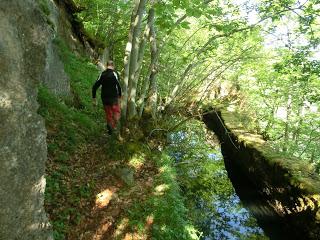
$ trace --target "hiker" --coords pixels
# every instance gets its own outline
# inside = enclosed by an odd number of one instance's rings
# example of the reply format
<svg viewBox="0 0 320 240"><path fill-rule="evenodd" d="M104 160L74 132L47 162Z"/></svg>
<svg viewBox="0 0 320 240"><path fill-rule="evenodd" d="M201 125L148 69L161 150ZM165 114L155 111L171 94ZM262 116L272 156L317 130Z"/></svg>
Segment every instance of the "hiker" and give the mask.
<svg viewBox="0 0 320 240"><path fill-rule="evenodd" d="M92 88L92 92L93 104L95 105L97 104L96 99L96 91L102 84L101 97L105 112L107 124L108 134L111 135L116 128L120 117L120 109L121 87L119 81L119 75L114 69L114 65L113 61L108 61L106 67L108 68L104 71L103 71L95 83Z"/></svg>

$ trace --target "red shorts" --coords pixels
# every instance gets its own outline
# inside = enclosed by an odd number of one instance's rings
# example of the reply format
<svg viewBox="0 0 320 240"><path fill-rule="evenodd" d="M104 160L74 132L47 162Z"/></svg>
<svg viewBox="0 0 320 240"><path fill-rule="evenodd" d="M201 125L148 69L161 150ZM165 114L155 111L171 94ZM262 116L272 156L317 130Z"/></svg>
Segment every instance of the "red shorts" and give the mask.
<svg viewBox="0 0 320 240"><path fill-rule="evenodd" d="M120 118L120 112L121 114L120 108L120 104L118 103L111 105L104 105L104 109L106 114L106 120L109 125L113 128L115 128L117 123Z"/></svg>

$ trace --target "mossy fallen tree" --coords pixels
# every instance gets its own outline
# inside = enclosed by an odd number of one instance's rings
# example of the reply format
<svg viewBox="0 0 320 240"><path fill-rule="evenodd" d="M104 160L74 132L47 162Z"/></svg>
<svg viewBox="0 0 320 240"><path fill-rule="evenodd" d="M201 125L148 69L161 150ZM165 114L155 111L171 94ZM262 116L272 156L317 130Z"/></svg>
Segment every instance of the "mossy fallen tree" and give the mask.
<svg viewBox="0 0 320 240"><path fill-rule="evenodd" d="M320 239L320 179L309 164L303 162L299 159L287 157L271 148L265 140L259 135L249 132L244 124L241 120L242 116L234 112L227 111L226 109L211 109L204 113L203 119L209 129L213 130L219 138L224 159L227 171L237 193L245 205L247 205L256 216L260 225L271 239Z"/></svg>

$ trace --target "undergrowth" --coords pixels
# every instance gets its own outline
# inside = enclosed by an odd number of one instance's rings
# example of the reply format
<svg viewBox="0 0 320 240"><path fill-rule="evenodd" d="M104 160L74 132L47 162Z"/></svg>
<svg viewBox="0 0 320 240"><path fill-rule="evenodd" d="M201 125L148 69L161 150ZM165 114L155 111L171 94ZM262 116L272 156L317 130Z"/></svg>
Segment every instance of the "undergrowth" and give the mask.
<svg viewBox="0 0 320 240"><path fill-rule="evenodd" d="M173 159L164 152L155 152L154 150L151 156L153 162L158 170L158 174L153 177L153 191L149 194L148 198L135 204L129 209L127 210L130 227L144 233L145 229L146 219L152 219L153 222L151 234L153 239L184 239L189 240L198 238L199 233L188 219L188 211L184 204L184 199L181 194L180 188L176 178L177 173L173 165Z"/></svg>

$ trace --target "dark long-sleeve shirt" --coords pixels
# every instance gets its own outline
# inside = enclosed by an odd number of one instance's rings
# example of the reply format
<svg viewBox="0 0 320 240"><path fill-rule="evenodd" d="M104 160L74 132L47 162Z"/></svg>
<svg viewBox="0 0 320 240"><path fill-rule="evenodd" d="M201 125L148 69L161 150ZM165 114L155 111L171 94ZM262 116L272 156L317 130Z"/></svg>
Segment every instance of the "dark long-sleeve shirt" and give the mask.
<svg viewBox="0 0 320 240"><path fill-rule="evenodd" d="M119 97L121 97L121 87L119 81L119 74L111 69L105 69L107 70L103 71L95 83L92 88L92 97L96 99L96 92L98 88L102 85L101 94L101 98L104 105L112 105L116 103L117 103Z"/></svg>

